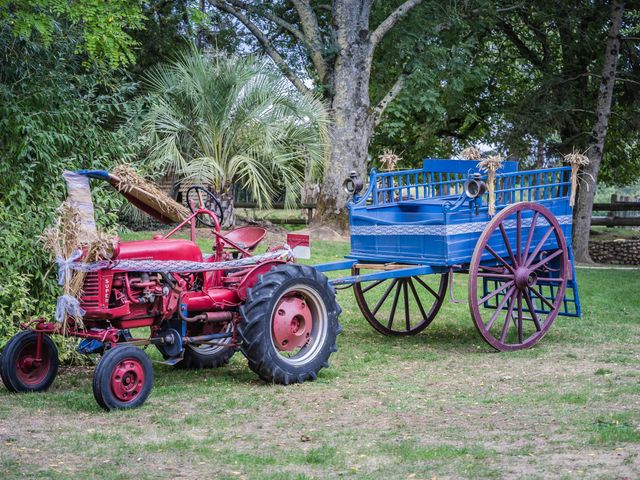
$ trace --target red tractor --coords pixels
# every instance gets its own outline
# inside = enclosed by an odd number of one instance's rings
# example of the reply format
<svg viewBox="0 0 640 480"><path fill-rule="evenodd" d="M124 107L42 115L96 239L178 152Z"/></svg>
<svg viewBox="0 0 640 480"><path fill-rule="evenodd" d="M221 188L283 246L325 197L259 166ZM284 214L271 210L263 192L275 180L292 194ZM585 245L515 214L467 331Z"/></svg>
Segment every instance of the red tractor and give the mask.
<svg viewBox="0 0 640 480"><path fill-rule="evenodd" d="M182 368L212 368L224 365L238 349L246 356L250 368L264 381L285 384L314 380L336 348L336 337L341 328L338 322L340 311L333 289L325 276L309 266L293 263L289 246L272 249L261 255L252 254L267 232L260 227L242 227L224 235L220 231L221 206L215 196L201 187L192 187L186 198L196 197L198 202L189 202L191 214L166 235L157 235L151 240L117 242L111 260L86 264L79 259L62 267L87 271L79 304L83 311L82 325L67 316L65 335L82 338L78 348L81 353L102 353L93 378L93 393L98 404L107 410L139 407L147 398L153 385L153 371L150 358L139 346L155 345L167 364ZM58 352L49 335L61 333L61 324L40 318L22 326L23 330L6 344L0 360L0 373L5 386L13 392L44 391L52 384L58 369ZM195 241L197 222L209 226L215 238L212 254L205 256ZM190 227L190 240L170 238L185 226ZM82 174L95 178L109 179L107 172L91 171ZM148 213L155 213L137 199L127 197ZM136 329L147 328L150 334L143 339Z"/></svg>

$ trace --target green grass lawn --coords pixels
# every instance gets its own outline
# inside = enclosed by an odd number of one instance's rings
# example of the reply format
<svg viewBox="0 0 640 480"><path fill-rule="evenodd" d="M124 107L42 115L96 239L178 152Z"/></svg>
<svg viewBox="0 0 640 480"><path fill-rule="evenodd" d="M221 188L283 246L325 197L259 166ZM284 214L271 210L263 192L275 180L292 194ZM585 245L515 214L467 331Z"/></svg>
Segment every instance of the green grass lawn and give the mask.
<svg viewBox="0 0 640 480"><path fill-rule="evenodd" d="M375 332L362 317L349 289L338 293L344 329L338 340L339 351L331 357L331 368L322 371L317 381L288 387L264 384L250 371L241 353L234 356L229 366L209 371L184 371L156 364L154 389L146 404L138 410L106 413L95 404L91 391L92 367L64 367L49 393L13 395L0 388L0 478L273 478L282 479L329 478L639 478L640 465L640 271L577 270L584 315L582 319L560 317L546 337L532 350L497 354L480 339L469 316L467 304L445 304L431 327L412 338L387 338ZM346 243L314 242L312 263L337 260L349 251ZM455 279L455 298L466 299L466 276ZM160 355L151 346L146 351L157 361Z"/></svg>

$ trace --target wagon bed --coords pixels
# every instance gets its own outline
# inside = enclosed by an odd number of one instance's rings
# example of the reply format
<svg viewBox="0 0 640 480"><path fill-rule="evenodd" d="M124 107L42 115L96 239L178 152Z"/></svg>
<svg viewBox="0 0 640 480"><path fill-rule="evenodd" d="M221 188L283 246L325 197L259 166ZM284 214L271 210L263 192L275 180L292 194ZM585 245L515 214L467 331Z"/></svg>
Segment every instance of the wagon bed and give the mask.
<svg viewBox="0 0 640 480"><path fill-rule="evenodd" d="M571 250L572 209L569 204L571 189L571 168L567 167L518 171L517 162L504 162L495 179L496 216L490 216L488 210L488 192L475 196L467 190L469 183L481 184L488 179L473 161L425 159L421 169L389 172L371 172L366 190L349 204L351 236L351 252L343 261L315 266L321 271L351 269L351 275L332 280L335 285L352 285L363 316L381 333L392 335L410 335L418 333L432 321L443 302L454 273L469 273L469 301L472 317L483 338L499 350L511 350L530 346L539 341L558 315L581 316ZM528 338L524 332L524 323L531 323L535 330ZM516 338L509 338L512 319ZM497 319L505 314L504 322Z"/></svg>

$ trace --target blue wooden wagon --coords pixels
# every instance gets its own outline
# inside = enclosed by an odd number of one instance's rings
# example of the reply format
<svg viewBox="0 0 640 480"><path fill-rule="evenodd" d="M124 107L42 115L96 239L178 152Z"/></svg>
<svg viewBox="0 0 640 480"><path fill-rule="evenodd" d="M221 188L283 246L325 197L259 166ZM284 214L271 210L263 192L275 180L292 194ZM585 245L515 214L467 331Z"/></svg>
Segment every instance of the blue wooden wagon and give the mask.
<svg viewBox="0 0 640 480"><path fill-rule="evenodd" d="M387 335L415 335L430 325L444 301L447 289L451 291L453 273L468 273L468 300L471 316L479 333L488 344L501 351L531 347L545 335L558 315L581 316L580 306L571 249L572 211L569 202L571 190L571 167L562 167L518 172L517 162L505 162L496 174L494 186L495 215L489 216L486 176L473 161L425 159L422 169L387 172L372 171L365 190L354 177L344 183L354 195L349 205L351 236L351 253L342 261L318 265L317 269L324 272L351 269L351 275L333 280L334 285L352 285L357 303L363 315L376 330Z"/></svg>

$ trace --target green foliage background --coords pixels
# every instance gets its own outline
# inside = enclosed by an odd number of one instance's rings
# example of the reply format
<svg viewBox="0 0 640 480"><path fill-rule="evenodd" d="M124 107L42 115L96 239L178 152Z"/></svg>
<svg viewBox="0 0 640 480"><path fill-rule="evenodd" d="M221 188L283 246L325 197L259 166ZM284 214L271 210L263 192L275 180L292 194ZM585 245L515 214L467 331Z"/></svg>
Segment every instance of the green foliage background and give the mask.
<svg viewBox="0 0 640 480"><path fill-rule="evenodd" d="M0 53L2 68L0 72L0 243L0 344L13 333L18 322L27 320L31 316L51 313L58 293L56 282L57 272L49 255L43 251L39 238L45 228L53 222L57 208L67 194L60 174L65 170L84 168L108 168L113 162L133 157L139 147L129 134L132 127L120 119L130 116L134 118L138 103L130 101L138 87L118 71L103 72L86 68L86 56L76 54L81 37L77 29L68 30L64 38L47 47L40 43L16 37L6 28L0 31L0 43L6 47ZM119 205L117 197L105 194L103 186L97 185L94 191L97 210L96 217L103 228L116 223Z"/></svg>

